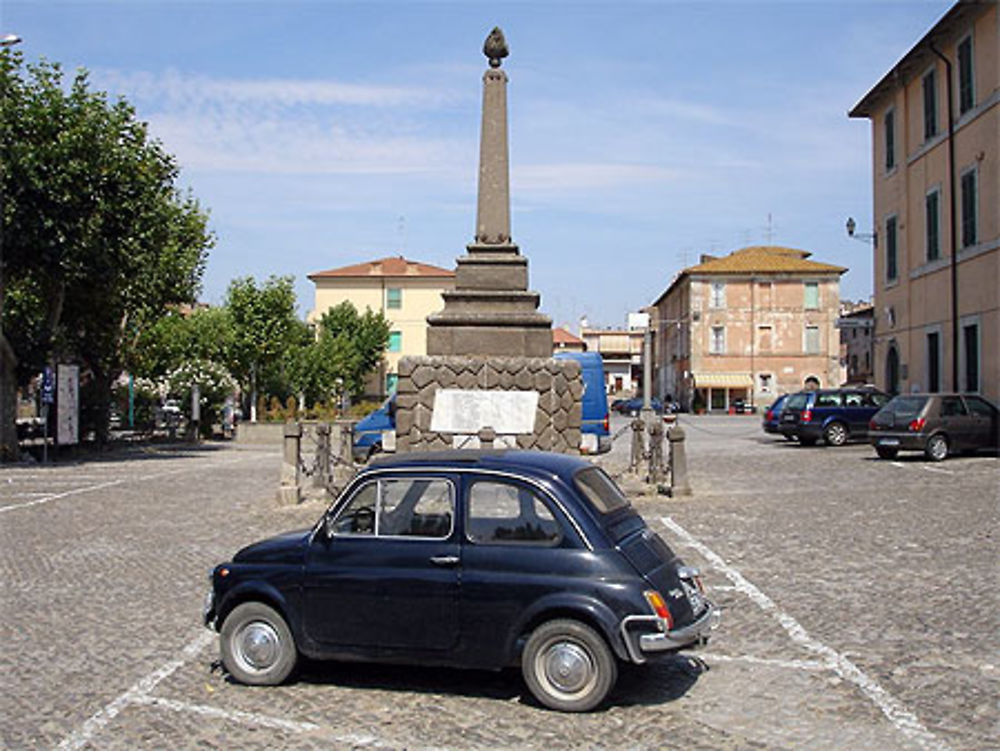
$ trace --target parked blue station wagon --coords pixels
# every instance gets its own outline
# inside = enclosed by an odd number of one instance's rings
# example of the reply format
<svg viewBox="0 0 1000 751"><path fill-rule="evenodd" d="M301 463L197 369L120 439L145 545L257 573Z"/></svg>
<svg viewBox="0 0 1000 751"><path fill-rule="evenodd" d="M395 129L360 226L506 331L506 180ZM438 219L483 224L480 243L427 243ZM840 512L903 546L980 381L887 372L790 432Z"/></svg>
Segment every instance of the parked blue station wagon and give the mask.
<svg viewBox="0 0 1000 751"><path fill-rule="evenodd" d="M449 451L405 454L377 460L359 474L311 529L281 535L249 546L213 570L204 616L205 625L219 630L222 664L236 681L259 685L278 684L289 678L300 655L324 659L375 661L495 669L519 665L530 693L545 706L562 711L588 711L601 703L615 684L620 663L641 664L652 656L702 645L718 622L718 611L706 597L699 578L645 523L605 471L580 458L549 453L516 451Z"/></svg>

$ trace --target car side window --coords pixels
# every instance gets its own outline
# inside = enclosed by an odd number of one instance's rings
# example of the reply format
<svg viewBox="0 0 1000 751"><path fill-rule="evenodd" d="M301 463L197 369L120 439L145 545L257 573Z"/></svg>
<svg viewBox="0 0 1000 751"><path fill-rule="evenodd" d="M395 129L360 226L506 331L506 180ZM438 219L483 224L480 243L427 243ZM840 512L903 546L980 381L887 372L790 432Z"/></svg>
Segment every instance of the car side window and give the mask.
<svg viewBox="0 0 1000 751"><path fill-rule="evenodd" d="M861 407L863 404L863 398L861 394L855 393L849 393L845 395L845 406L850 407Z"/></svg>
<svg viewBox="0 0 1000 751"><path fill-rule="evenodd" d="M453 529L455 501L451 483L443 479L421 478L401 478L373 481L361 487L341 510L332 526L333 534L392 537L447 538Z"/></svg>
<svg viewBox="0 0 1000 751"><path fill-rule="evenodd" d="M973 414L992 419L996 417L996 410L987 402L979 397L971 396L966 396L965 400L969 409Z"/></svg>
<svg viewBox="0 0 1000 751"><path fill-rule="evenodd" d="M527 544L547 546L557 544L562 536L560 525L551 512L536 492L524 486L506 482L488 481L475 481L469 489L467 509L466 534L471 541L481 544Z"/></svg>
<svg viewBox="0 0 1000 751"><path fill-rule="evenodd" d="M967 415L966 409L960 398L956 397L943 397L941 405L941 417L956 416L963 416Z"/></svg>
<svg viewBox="0 0 1000 751"><path fill-rule="evenodd" d="M817 408L822 407L833 407L840 406L841 400L840 394L834 393L828 394L818 394L816 398L815 405Z"/></svg>
<svg viewBox="0 0 1000 751"><path fill-rule="evenodd" d="M872 406L880 408L889 402L889 397L883 394L877 393L866 394L864 402L866 406Z"/></svg>

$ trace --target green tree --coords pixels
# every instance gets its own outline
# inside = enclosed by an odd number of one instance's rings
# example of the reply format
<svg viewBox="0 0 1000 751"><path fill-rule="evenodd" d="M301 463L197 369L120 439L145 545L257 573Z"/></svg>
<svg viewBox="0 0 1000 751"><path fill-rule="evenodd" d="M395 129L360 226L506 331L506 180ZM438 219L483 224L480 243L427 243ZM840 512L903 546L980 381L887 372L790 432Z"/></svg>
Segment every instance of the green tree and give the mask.
<svg viewBox="0 0 1000 751"><path fill-rule="evenodd" d="M129 370L138 377L160 379L186 362L194 360L203 360L230 365L233 354L234 332L229 310L225 307L195 308L188 315L176 309L170 311L142 331L130 352Z"/></svg>
<svg viewBox="0 0 1000 751"><path fill-rule="evenodd" d="M227 293L226 304L232 325L233 340L230 370L250 396L252 420L256 418L257 391L259 382L273 384L281 371L284 357L288 351L306 345L308 331L296 316L296 300L292 277L272 276L259 286L253 277L243 277L231 281Z"/></svg>
<svg viewBox="0 0 1000 751"><path fill-rule="evenodd" d="M0 186L2 205L3 285L2 327L18 358L21 384L54 359L79 362L95 403L81 406L92 415L100 439L105 437L112 384L144 331L163 315L167 305L194 301L203 272L207 253L213 242L205 214L191 195L182 195L174 185L179 172L174 160L150 135L130 104L123 99L111 102L105 93L90 90L86 72L81 69L67 86L60 65L46 62L25 66L19 53L4 51L0 59Z"/></svg>

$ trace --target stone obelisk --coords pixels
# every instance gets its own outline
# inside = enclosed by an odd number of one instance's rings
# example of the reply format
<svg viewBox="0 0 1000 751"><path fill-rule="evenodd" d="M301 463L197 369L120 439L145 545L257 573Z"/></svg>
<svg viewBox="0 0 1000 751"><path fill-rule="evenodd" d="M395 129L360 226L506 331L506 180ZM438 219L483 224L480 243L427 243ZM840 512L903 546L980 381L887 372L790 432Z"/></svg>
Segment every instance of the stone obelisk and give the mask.
<svg viewBox="0 0 1000 751"><path fill-rule="evenodd" d="M502 31L495 27L487 38L483 49L490 66L483 76L483 100L475 241L467 247L467 254L457 259L455 290L443 293L445 309L428 316L427 355L550 357L552 353L551 318L538 312L540 294L528 290L527 260L511 240L508 140L506 90L508 79L500 65L509 52Z"/></svg>

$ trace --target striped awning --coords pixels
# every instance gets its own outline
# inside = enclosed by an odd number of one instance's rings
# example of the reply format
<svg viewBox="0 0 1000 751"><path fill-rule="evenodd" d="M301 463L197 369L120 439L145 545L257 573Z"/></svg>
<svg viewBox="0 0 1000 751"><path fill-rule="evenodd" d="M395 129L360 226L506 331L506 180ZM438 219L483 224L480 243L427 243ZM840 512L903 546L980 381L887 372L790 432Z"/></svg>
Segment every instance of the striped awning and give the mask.
<svg viewBox="0 0 1000 751"><path fill-rule="evenodd" d="M746 373L704 373L694 372L694 377L695 387L700 388L750 388L754 385L751 375Z"/></svg>

